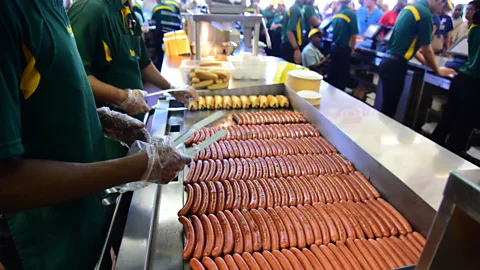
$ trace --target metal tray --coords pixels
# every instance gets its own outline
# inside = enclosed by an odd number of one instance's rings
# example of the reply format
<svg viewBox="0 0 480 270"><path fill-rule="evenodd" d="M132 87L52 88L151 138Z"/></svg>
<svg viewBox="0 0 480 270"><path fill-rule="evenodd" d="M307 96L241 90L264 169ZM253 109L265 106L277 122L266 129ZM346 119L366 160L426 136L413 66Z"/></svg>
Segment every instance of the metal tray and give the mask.
<svg viewBox="0 0 480 270"><path fill-rule="evenodd" d="M137 220L133 221L129 218L130 223L138 222L143 224L127 224L124 240L126 244L122 244L116 269L190 269L188 262L183 262L182 255L184 239L182 226L178 221L177 211L183 207L186 197L182 182L188 170L179 176L180 181L176 181L160 186L151 186L135 194L140 193L144 208L140 211L144 216ZM360 147L340 129L333 124L314 107L283 84L269 85L218 91L200 91L200 96L213 95L250 95L283 94L289 98L292 109L303 113L309 122L317 127L323 137L335 146L339 152L353 163L356 169L364 174L380 192L382 196L401 212L409 221L414 229L426 236L435 215L435 210L431 207L399 179L385 168L370 155ZM164 125L159 124L158 128L166 129L168 134L175 136L175 132L170 132L173 126L175 131L186 130L196 122L215 112L216 111L203 111L187 112L171 112ZM216 121L211 125L232 124L231 114L254 110L232 110L227 112L225 117ZM161 134L153 129L153 134ZM146 223L150 224L148 232Z"/></svg>

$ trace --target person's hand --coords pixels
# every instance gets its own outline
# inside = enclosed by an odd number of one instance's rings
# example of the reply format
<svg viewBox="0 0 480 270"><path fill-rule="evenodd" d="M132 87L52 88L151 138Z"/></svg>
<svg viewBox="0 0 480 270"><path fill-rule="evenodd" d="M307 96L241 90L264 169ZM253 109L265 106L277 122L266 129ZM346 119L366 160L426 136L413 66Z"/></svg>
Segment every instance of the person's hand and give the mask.
<svg viewBox="0 0 480 270"><path fill-rule="evenodd" d="M122 113L115 111L111 110L107 107L102 107L97 110L99 117L104 133L105 137L115 140L130 146L133 142L137 140L149 143L150 141L150 135L145 128L143 123L137 119Z"/></svg>
<svg viewBox="0 0 480 270"><path fill-rule="evenodd" d="M175 97L175 99L185 104L189 104L192 101L197 101L198 99L198 95L196 91L193 87L186 85L185 86L175 87L173 88L178 89L187 89L184 91L172 92L171 95Z"/></svg>
<svg viewBox="0 0 480 270"><path fill-rule="evenodd" d="M458 73L453 69L444 67L440 67L438 71L438 75L442 77L448 77L452 78Z"/></svg>
<svg viewBox="0 0 480 270"><path fill-rule="evenodd" d="M183 170L186 165L191 164L192 158L183 154L174 148L170 137L167 136L152 143L147 143L139 141L135 141L131 146L127 155L133 155L139 153L145 153L148 157L148 166L141 179L141 181L147 181L160 184L167 184L177 176L179 172Z"/></svg>
<svg viewBox="0 0 480 270"><path fill-rule="evenodd" d="M145 99L147 92L142 90L132 90L128 89L128 95L126 99L122 103L118 105L119 110L120 109L129 115L136 115L142 113L148 112L149 111L149 107L146 102Z"/></svg>
<svg viewBox="0 0 480 270"><path fill-rule="evenodd" d="M301 52L300 49L298 49L294 51L294 62L297 64L301 64L302 62L301 56Z"/></svg>

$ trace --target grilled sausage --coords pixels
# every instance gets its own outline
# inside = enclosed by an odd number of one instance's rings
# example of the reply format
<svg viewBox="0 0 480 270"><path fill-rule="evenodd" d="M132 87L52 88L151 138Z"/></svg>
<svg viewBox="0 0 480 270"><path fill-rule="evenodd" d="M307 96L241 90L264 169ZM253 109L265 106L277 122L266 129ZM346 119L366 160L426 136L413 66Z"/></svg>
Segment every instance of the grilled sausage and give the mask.
<svg viewBox="0 0 480 270"><path fill-rule="evenodd" d="M221 224L224 235L224 239L223 254L227 254L231 253L234 247L234 238L232 228L228 220L223 212L218 212L216 216L220 223Z"/></svg>
<svg viewBox="0 0 480 270"><path fill-rule="evenodd" d="M273 270L269 263L263 255L258 252L254 252L252 255L258 265L259 265L260 269L265 270ZM278 269L277 267L276 269Z"/></svg>
<svg viewBox="0 0 480 270"><path fill-rule="evenodd" d="M251 209L250 213L253 219L258 226L260 233L262 244L263 249L266 250L270 250L271 248L271 243L270 232L268 228L268 226L265 220L262 216L256 209Z"/></svg>
<svg viewBox="0 0 480 270"><path fill-rule="evenodd" d="M185 260L189 260L192 256L194 251L195 245L195 233L194 228L192 224L186 217L182 216L177 220L182 223L185 233L186 237L186 241L184 249L182 254L182 258Z"/></svg>
<svg viewBox="0 0 480 270"><path fill-rule="evenodd" d="M261 236L259 228L257 224L254 220L250 213L245 209L242 209L241 213L245 219L249 226L251 232L252 240L253 251L257 251L261 250L262 246Z"/></svg>
<svg viewBox="0 0 480 270"><path fill-rule="evenodd" d="M217 194L216 185L212 182L207 182L207 186L209 191L209 203L207 209L208 213L212 214L216 212L217 202Z"/></svg>
<svg viewBox="0 0 480 270"><path fill-rule="evenodd" d="M203 265L200 261L195 258L192 258L189 262L190 266L192 270L205 270L204 266Z"/></svg>
<svg viewBox="0 0 480 270"><path fill-rule="evenodd" d="M258 211L266 222L267 227L270 234L271 242L271 249L274 250L278 250L280 247L280 240L279 238L280 236L276 226L272 218L265 210L260 208Z"/></svg>
<svg viewBox="0 0 480 270"><path fill-rule="evenodd" d="M203 256L203 252L205 244L205 240L204 229L200 220L197 216L193 215L191 217L193 223L195 234L195 246L193 254L194 258L199 259Z"/></svg>
<svg viewBox="0 0 480 270"><path fill-rule="evenodd" d="M212 257L217 257L221 255L223 251L225 238L222 227L220 222L215 215L209 213L208 218L213 227L213 231L215 238L215 240L213 248L211 252Z"/></svg>
<svg viewBox="0 0 480 270"><path fill-rule="evenodd" d="M232 211L232 212L234 216L240 227L241 231L243 235L243 250L246 252L253 252L253 245L252 234L248 223L245 218L242 214L238 209L236 209Z"/></svg>
<svg viewBox="0 0 480 270"><path fill-rule="evenodd" d="M206 213L208 208L209 202L209 191L206 183L204 182L200 182L199 186L200 185L202 193L202 199L200 207L198 211L198 215L201 215Z"/></svg>
<svg viewBox="0 0 480 270"><path fill-rule="evenodd" d="M198 213L199 210L201 205L202 199L202 189L198 183L194 183L192 186L194 191L194 197L193 195L194 200L192 204L191 211L194 214Z"/></svg>
<svg viewBox="0 0 480 270"><path fill-rule="evenodd" d="M241 229L239 224L236 220L234 216L230 211L226 210L224 213L232 229L234 242L234 252L237 253L242 253L244 249L244 241Z"/></svg>
<svg viewBox="0 0 480 270"><path fill-rule="evenodd" d="M182 209L178 211L178 216L184 216L188 214L193 204L194 198L194 190L192 186L191 185L187 185L186 187L187 191L187 201L183 208Z"/></svg>
<svg viewBox="0 0 480 270"><path fill-rule="evenodd" d="M297 238L294 226L290 219L288 218L287 214L283 211L281 207L277 206L274 210L275 210L285 226L286 231L287 231L289 242L289 246L292 247L296 247L297 245Z"/></svg>

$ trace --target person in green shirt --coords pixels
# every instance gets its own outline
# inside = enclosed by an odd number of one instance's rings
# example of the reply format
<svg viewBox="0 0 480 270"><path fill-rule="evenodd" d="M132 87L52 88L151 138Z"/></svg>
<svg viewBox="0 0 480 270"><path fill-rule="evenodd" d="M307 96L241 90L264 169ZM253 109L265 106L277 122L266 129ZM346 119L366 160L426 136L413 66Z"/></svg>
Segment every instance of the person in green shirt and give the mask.
<svg viewBox="0 0 480 270"><path fill-rule="evenodd" d="M143 13L142 7L137 1L133 0L129 0L130 2L131 7L132 5L132 11L139 14L143 23L145 20Z"/></svg>
<svg viewBox="0 0 480 270"><path fill-rule="evenodd" d="M138 138L148 141L143 124L138 120L105 108L96 109L94 97L79 55L67 15L60 0L28 1L4 0L0 12L0 30L3 36L0 48L4 53L0 66L0 262L5 269L45 270L58 269L93 269L100 255L108 228L111 209L102 205L99 193L104 189L134 181L147 180L167 184L191 159L176 151L173 147L163 144L153 144L136 141L131 147L129 157L106 161L103 136L108 136L129 143Z"/></svg>
<svg viewBox="0 0 480 270"><path fill-rule="evenodd" d="M277 11L270 27L269 26L269 31L272 43L271 56L281 57L282 35L282 33L283 25L282 25L285 14L285 6L283 0L280 0L277 5Z"/></svg>
<svg viewBox="0 0 480 270"><path fill-rule="evenodd" d="M430 67L436 74L446 77L452 74L456 74L455 70L448 68L439 68L436 62L434 53L431 45L432 35L433 14L437 14L447 4L447 0L418 0L413 4L406 6L399 14L390 39L387 51L379 67L379 73L380 81L376 93L375 108L390 117L394 117L397 110L398 103L404 88L408 65L408 61L415 56L422 63Z"/></svg>
<svg viewBox="0 0 480 270"><path fill-rule="evenodd" d="M479 107L480 93L479 89L480 81L480 0L476 0L467 4L475 9L469 28L468 37L468 59L457 75L451 83L448 93L448 100L439 122L435 130L432 135L433 140L440 144L444 145L450 150L458 154L466 150L468 139L473 129L480 127L479 115L480 115Z"/></svg>
<svg viewBox="0 0 480 270"><path fill-rule="evenodd" d="M157 61L156 64L157 69L161 70L164 58L163 41L164 33L180 30L182 29L182 22L180 12L180 4L177 2L172 0L168 0L164 2L160 2L152 9L152 19L155 23L156 27L154 34Z"/></svg>
<svg viewBox="0 0 480 270"><path fill-rule="evenodd" d="M303 44L303 21L304 23L302 7L306 0L296 0L294 4L289 8L284 16L282 31L282 38L281 57L285 60L292 63L301 64L301 47Z"/></svg>
<svg viewBox="0 0 480 270"><path fill-rule="evenodd" d="M277 12L274 7L275 3L275 1L273 0L271 0L269 5L264 9L261 10L261 13L265 19L267 28L270 29L271 26L277 13Z"/></svg>
<svg viewBox="0 0 480 270"><path fill-rule="evenodd" d="M304 31L305 35L308 35L312 29L317 28L319 27L320 23L321 22L315 6L314 7L315 0L307 0L305 5L304 6L303 11L304 9L304 22L303 27L304 25ZM307 37L303 39L305 40L309 40L309 38Z"/></svg>
<svg viewBox="0 0 480 270"><path fill-rule="evenodd" d="M145 101L144 81L149 83L161 89L168 89L176 87L164 78L152 62L149 56L141 35L141 26L138 22L137 17L133 15L128 0L76 0L68 11L75 40L96 101L99 106L109 105L111 108L143 120L143 116L149 109ZM106 144L108 158L115 158L126 155L127 148L114 141L107 139ZM188 102L189 97L196 99L196 91L190 88L191 90L175 93L174 97L183 102Z"/></svg>
<svg viewBox="0 0 480 270"><path fill-rule="evenodd" d="M340 0L340 10L334 14L332 21L333 33L331 49L330 56L331 54L331 63L327 79L328 83L341 90L345 90L348 81L350 77L350 57L356 43L356 39L358 32L357 20L356 15L349 6L350 0Z"/></svg>

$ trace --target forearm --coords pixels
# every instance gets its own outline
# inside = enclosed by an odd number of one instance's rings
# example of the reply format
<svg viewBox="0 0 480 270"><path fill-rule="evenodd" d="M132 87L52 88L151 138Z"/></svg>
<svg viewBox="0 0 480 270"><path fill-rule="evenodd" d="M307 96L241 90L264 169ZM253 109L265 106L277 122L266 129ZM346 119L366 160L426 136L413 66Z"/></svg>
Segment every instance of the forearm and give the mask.
<svg viewBox="0 0 480 270"><path fill-rule="evenodd" d="M357 35L352 35L349 40L349 45L352 50L352 52L355 48L356 44L356 39Z"/></svg>
<svg viewBox="0 0 480 270"><path fill-rule="evenodd" d="M452 43L452 34L450 31L447 35L446 42L446 50L447 50L451 47Z"/></svg>
<svg viewBox="0 0 480 270"><path fill-rule="evenodd" d="M422 55L423 55L425 60L425 64L429 67L437 74L439 73L439 69L435 59L435 56L432 47L429 45L425 46L422 46L421 49Z"/></svg>
<svg viewBox="0 0 480 270"><path fill-rule="evenodd" d="M151 62L150 64L141 71L142 79L147 82L148 82L161 89L167 89L171 88L171 84L163 77L153 63Z"/></svg>
<svg viewBox="0 0 480 270"><path fill-rule="evenodd" d="M290 44L294 50L299 48L297 41L296 41L294 33L291 31L287 31L287 36Z"/></svg>
<svg viewBox="0 0 480 270"><path fill-rule="evenodd" d="M97 192L101 191L106 188L130 182L139 180L145 171L148 163L148 157L144 154L138 154L127 157L108 161L93 163L72 163L44 160L14 159L0 161L0 172L2 176L0 180L0 213L12 212L24 209L49 205L76 199Z"/></svg>
<svg viewBox="0 0 480 270"><path fill-rule="evenodd" d="M425 58L421 52L419 51L418 50L414 57L423 65L425 65L426 64L425 59Z"/></svg>
<svg viewBox="0 0 480 270"><path fill-rule="evenodd" d="M128 95L128 92L103 82L99 80L93 75L89 75L88 78L90 85L92 89L95 100L107 103L113 103L118 105L125 101Z"/></svg>
<svg viewBox="0 0 480 270"><path fill-rule="evenodd" d="M320 24L320 21L318 17L316 16L311 16L308 21L309 21L310 25L314 28L318 28Z"/></svg>

